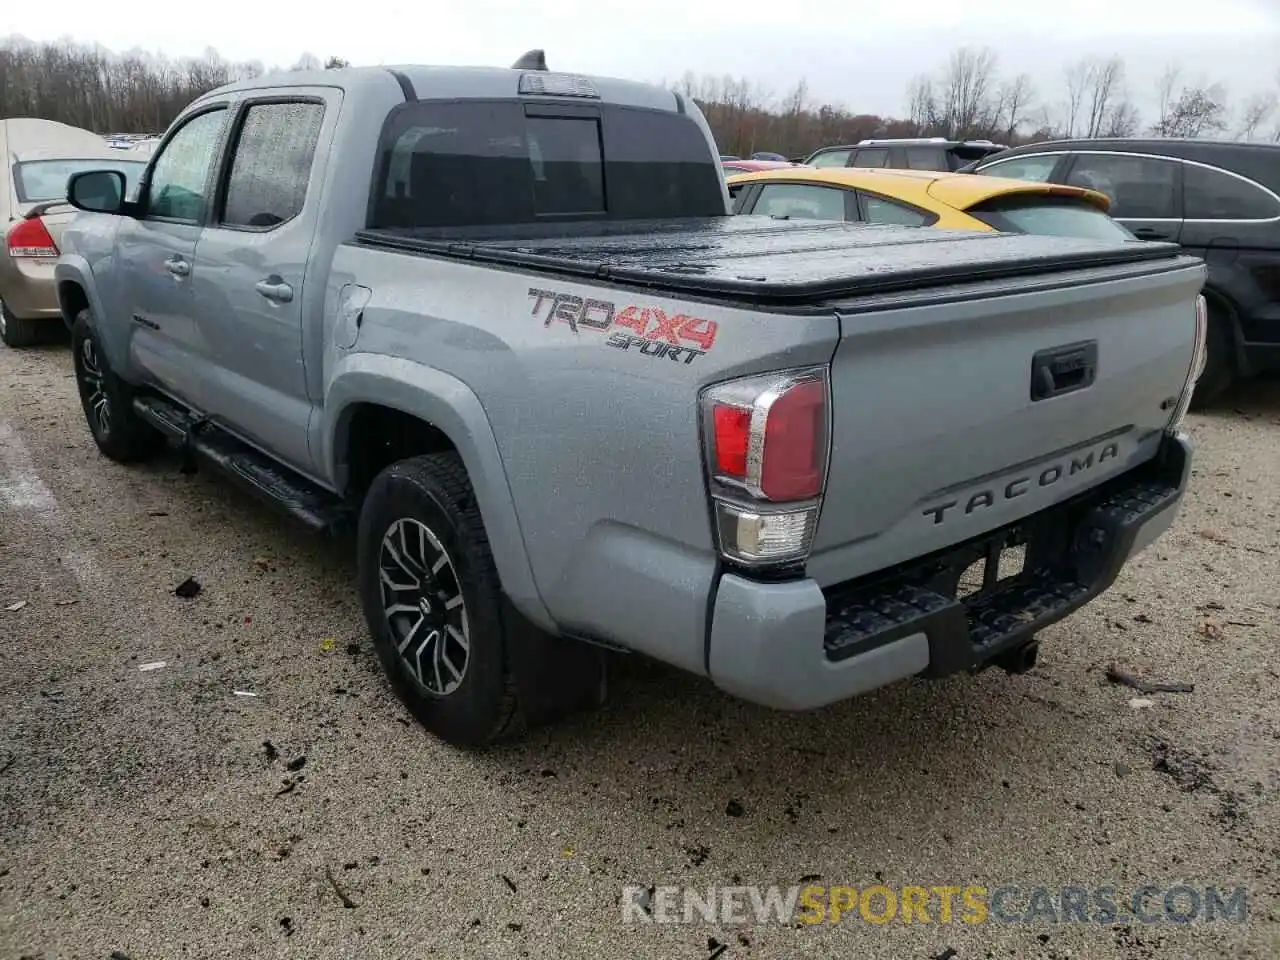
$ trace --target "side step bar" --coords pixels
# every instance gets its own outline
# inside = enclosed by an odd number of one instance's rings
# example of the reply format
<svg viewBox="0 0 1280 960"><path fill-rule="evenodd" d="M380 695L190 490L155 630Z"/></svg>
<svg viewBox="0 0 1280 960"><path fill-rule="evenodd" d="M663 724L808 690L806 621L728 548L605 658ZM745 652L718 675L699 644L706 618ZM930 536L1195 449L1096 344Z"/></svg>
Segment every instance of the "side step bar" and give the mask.
<svg viewBox="0 0 1280 960"><path fill-rule="evenodd" d="M352 510L338 498L222 430L191 414L177 405L162 398L148 395L135 397L133 405L138 415L180 446L189 457L199 459L223 472L245 489L281 509L313 531L325 535L334 535L349 527L354 519Z"/></svg>

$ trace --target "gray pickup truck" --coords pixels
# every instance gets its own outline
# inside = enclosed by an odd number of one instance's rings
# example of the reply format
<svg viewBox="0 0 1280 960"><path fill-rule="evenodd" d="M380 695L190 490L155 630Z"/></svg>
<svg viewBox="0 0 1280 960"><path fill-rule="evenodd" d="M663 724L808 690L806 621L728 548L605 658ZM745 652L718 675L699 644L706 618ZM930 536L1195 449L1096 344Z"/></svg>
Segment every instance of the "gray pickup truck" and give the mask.
<svg viewBox="0 0 1280 960"><path fill-rule="evenodd" d="M1170 527L1189 474L1190 445L1180 430L1204 351L1203 264L1170 245L731 217L713 138L694 102L657 86L549 72L536 56L511 69L407 67L290 73L233 84L199 97L170 127L131 196L113 171L82 172L69 180L69 201L83 211L67 228L56 277L87 422L103 455L120 463L143 459L168 441L324 531L354 527L361 599L376 649L396 691L430 731L455 744L479 745L525 723L599 701L605 650L639 652L700 675L737 696L779 709L812 709L906 677L1033 664L1037 633L1110 586L1124 562Z"/></svg>

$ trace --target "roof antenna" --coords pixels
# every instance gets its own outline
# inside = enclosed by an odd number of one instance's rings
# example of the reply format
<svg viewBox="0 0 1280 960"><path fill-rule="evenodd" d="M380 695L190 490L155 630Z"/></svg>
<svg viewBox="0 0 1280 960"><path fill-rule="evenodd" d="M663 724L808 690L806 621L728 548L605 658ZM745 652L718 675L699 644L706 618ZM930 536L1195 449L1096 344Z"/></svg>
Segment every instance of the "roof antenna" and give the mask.
<svg viewBox="0 0 1280 960"><path fill-rule="evenodd" d="M532 49L525 53L513 63L511 69L516 70L534 70L546 72L548 68L546 62L544 49Z"/></svg>

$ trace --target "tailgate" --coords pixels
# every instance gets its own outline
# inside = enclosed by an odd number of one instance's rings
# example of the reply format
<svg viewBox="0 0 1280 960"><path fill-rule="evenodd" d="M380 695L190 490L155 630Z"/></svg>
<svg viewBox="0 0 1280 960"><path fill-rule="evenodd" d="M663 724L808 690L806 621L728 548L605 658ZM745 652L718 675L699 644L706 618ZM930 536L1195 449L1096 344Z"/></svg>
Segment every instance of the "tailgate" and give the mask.
<svg viewBox="0 0 1280 960"><path fill-rule="evenodd" d="M1181 257L1162 266L1104 268L1046 281L1043 277L895 300L853 302L840 306L842 338L832 362L832 448L826 493L808 571L823 586L864 575L1007 525L1099 484L1153 456L1188 373L1195 339L1195 302L1205 276L1200 262Z"/></svg>

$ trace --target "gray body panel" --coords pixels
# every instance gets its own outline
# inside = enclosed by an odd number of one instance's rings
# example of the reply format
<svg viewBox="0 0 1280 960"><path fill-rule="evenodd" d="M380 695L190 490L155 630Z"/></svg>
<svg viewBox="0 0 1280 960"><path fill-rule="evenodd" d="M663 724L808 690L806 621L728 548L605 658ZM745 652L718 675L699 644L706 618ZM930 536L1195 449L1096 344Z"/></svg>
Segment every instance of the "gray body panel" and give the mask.
<svg viewBox="0 0 1280 960"><path fill-rule="evenodd" d="M88 215L68 226L59 283L79 286L97 315L109 361L128 380L167 393L330 492L344 493L351 473L346 454L351 413L361 403L389 407L428 422L452 440L468 469L505 592L517 608L543 628L648 653L757 701L790 708L814 706L917 672L928 664L929 648L910 638L834 666L821 664L825 588L953 544L1045 508L1153 457L1190 364L1202 264L1187 259L1109 267L1058 267L1051 280L1034 266L1004 281L951 279L920 289L841 298L839 283L809 302L769 306L737 294L698 295L678 271L750 287L748 262L716 262L719 229L623 237L602 246L644 265L632 283L604 283L585 271L478 262L353 240L365 226L379 130L404 93L393 73L370 68L263 78L214 91L189 108L285 95L318 98L327 106L305 206L295 219L258 234ZM812 365L831 365L833 436L827 493L805 577L784 585L723 573L712 530L697 409L699 389L730 377ZM855 227L839 236L807 236L799 225L777 237L747 237L745 257L782 264L783 280L847 269L855 247L860 281L888 278L906 262L939 266L1055 255L1053 240ZM561 321L546 298L560 294L696 318L716 335L705 351L643 351L618 331ZM1036 404L1027 397L1031 354L1086 338L1099 342L1099 374L1093 387ZM513 97L519 73L503 70L405 67L402 75L421 97ZM967 513L962 507L978 493L1111 437L1117 450L1083 470ZM707 137L708 164L719 161L697 108L656 87L602 79L598 89L613 102L692 113ZM269 302L254 291L267 278L293 287L289 302ZM175 279L162 265L175 251L193 259L190 276ZM1106 259L1109 247L1062 240L1061 249ZM926 510L950 499L964 502L935 524ZM726 218L725 232L748 231L747 218ZM655 263L645 246L667 249L667 263ZM160 329L133 321L142 309Z"/></svg>

